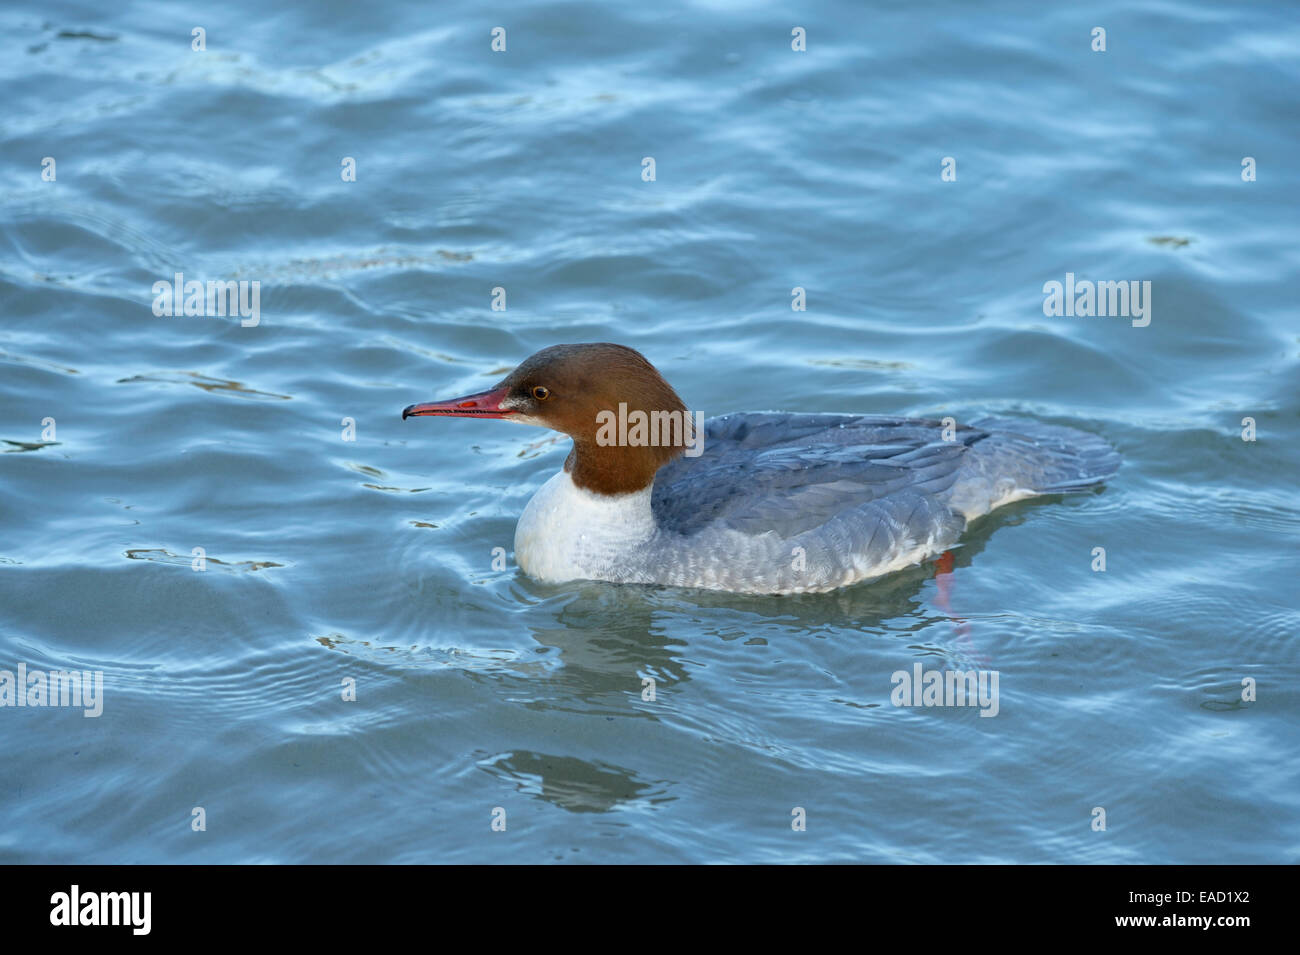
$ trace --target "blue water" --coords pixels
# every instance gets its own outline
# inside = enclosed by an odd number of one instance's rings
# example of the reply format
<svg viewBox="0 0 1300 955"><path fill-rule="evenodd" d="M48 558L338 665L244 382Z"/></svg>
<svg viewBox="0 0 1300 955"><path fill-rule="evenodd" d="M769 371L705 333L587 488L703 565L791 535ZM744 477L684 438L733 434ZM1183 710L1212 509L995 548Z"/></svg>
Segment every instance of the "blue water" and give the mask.
<svg viewBox="0 0 1300 955"><path fill-rule="evenodd" d="M731 3L317 4L281 8L237 0L224 5L28 3L0 11L0 568L0 669L103 671L102 716L67 707L0 708L0 862L1293 862L1300 858L1297 476L1300 459L1299 11L1293 3L735 4ZM973 525L951 558L827 595L764 597L603 584L539 585L508 562L515 520L532 492L564 461L568 440L504 422L399 418L404 405L480 390L547 344L605 339L640 349L695 409L1027 416L1103 434L1126 464L1103 492L1016 503ZM894 707L890 674L917 664L998 671L1000 709ZM1043 284L1077 278L1151 281L1151 320L1045 316ZM259 318L155 316L153 284L186 279L260 282ZM506 27L506 52L492 52L492 27Z"/></svg>

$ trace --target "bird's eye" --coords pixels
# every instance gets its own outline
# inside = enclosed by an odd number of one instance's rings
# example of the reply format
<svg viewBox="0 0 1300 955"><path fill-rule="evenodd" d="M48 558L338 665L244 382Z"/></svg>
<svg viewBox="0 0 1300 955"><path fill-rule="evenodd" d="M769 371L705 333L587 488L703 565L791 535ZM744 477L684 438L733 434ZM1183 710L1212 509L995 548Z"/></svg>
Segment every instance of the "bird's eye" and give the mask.
<svg viewBox="0 0 1300 955"><path fill-rule="evenodd" d="M545 401L550 395L549 389L541 385L536 385L531 388L531 394L533 398L539 401Z"/></svg>

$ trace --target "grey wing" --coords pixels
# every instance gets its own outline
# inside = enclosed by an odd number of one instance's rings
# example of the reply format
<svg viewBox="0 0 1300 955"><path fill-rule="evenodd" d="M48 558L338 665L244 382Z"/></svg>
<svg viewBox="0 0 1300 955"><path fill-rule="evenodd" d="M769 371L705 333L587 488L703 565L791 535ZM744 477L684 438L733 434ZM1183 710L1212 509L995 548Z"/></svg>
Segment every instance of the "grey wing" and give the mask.
<svg viewBox="0 0 1300 955"><path fill-rule="evenodd" d="M771 532L788 541L818 530L827 544L855 549L869 546L882 531L898 545L903 538L926 539L939 530L955 539L965 523L944 504L969 446L986 437L988 432L968 427L955 428L954 440L943 441L941 421L858 415L741 413L707 420L702 454L695 458L680 457L662 468L657 478L651 505L662 528L688 536L705 528L724 528L752 535Z"/></svg>
<svg viewBox="0 0 1300 955"><path fill-rule="evenodd" d="M671 547L664 556L669 578L697 581L704 572L719 588L778 593L829 589L906 566L954 544L969 520L1011 500L1035 494L1082 490L1105 480L1119 467L1119 457L1102 438L1069 428L1007 419L992 419L983 427L957 426L947 433L939 421L872 416L742 413L706 421L702 456L676 459L658 472L651 503L660 527L673 535L700 535L713 559L700 567Z"/></svg>

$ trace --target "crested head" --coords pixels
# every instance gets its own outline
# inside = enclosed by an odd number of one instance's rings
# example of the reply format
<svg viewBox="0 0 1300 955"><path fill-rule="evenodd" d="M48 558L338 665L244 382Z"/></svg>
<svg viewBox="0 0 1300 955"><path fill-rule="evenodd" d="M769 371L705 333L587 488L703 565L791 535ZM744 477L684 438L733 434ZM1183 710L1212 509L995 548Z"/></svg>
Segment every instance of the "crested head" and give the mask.
<svg viewBox="0 0 1300 955"><path fill-rule="evenodd" d="M634 492L651 486L656 470L683 451L692 438L692 419L683 402L650 362L635 350L611 342L549 346L528 358L491 390L451 401L407 407L402 417L424 415L502 417L557 430L571 436L575 444L564 466L575 485L604 495ZM644 422L640 434L627 427L629 422ZM677 424L674 441L669 422ZM671 437L659 441L661 430Z"/></svg>

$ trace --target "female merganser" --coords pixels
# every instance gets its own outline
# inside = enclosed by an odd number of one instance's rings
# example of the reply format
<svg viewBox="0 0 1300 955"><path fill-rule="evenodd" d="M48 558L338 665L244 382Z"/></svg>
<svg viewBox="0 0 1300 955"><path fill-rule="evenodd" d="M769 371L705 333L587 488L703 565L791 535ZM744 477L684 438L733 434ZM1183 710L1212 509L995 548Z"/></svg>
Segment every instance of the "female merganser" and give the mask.
<svg viewBox="0 0 1300 955"><path fill-rule="evenodd" d="M588 579L773 594L827 591L912 565L953 545L970 521L1006 503L1037 495L1079 491L1098 485L1118 469L1120 457L1105 441L1089 433L1027 420L986 419L969 426L933 420L847 414L735 413L703 421L692 417L674 390L639 352L616 343L555 345L533 354L491 390L445 401L407 406L402 416L500 417L569 434L574 445L562 469L536 492L519 519L514 542L516 562L527 574L549 583Z"/></svg>

